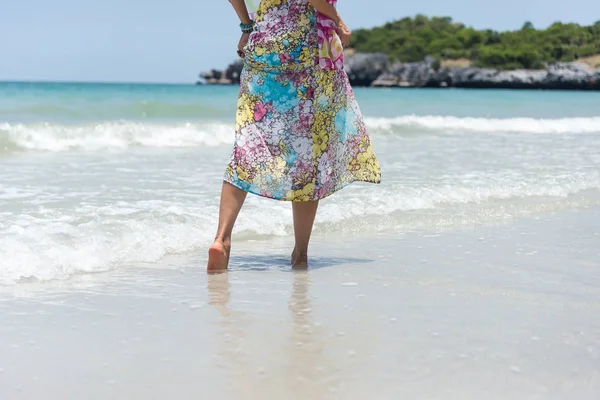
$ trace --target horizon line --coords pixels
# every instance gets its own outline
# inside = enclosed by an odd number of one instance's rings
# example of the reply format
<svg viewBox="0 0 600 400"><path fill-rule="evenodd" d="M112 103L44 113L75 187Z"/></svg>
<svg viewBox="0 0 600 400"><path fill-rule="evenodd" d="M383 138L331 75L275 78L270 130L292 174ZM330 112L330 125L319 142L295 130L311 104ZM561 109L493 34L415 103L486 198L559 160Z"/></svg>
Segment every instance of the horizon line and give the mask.
<svg viewBox="0 0 600 400"><path fill-rule="evenodd" d="M114 80L116 81L108 80L49 80L7 79L0 79L0 84L7 83L51 84L103 84L129 84L152 85L189 85L196 86L196 82L179 82L157 81L126 81Z"/></svg>

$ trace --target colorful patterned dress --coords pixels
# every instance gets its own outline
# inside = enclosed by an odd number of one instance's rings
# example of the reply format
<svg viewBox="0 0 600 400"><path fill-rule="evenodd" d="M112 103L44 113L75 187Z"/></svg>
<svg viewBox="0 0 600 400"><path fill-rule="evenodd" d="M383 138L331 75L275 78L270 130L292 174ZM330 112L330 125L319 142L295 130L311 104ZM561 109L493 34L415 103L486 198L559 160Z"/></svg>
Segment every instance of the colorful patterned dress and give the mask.
<svg viewBox="0 0 600 400"><path fill-rule="evenodd" d="M236 133L233 151L225 173L225 181L245 191L277 200L306 201L322 199L356 181L381 183L380 167L366 129L365 124L343 66L341 47L333 22L320 14L304 0L261 0L255 16L256 26L244 50L245 56L236 115ZM336 0L327 0L334 5Z"/></svg>

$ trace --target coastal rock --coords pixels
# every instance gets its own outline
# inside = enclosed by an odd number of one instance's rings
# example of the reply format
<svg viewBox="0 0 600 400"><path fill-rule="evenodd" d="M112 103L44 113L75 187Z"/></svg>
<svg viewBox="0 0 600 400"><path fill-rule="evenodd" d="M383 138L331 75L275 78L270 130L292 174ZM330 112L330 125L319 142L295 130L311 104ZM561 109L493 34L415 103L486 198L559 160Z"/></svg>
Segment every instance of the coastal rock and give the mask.
<svg viewBox="0 0 600 400"><path fill-rule="evenodd" d="M209 71L201 73L199 74L200 79L196 84L223 85L239 84L240 80L241 72L243 68L243 60L240 59L230 64L225 71L213 69Z"/></svg>
<svg viewBox="0 0 600 400"><path fill-rule="evenodd" d="M410 63L394 69L391 73L397 80L397 87L447 87L470 88L523 89L588 90L600 90L600 73L592 71L585 64L573 63L565 63L551 64L544 70L512 70L506 71L484 68L469 67L447 68L440 68L437 72L425 63ZM391 82L393 77L389 74L385 75L386 82Z"/></svg>
<svg viewBox="0 0 600 400"><path fill-rule="evenodd" d="M522 89L542 85L547 74L546 71L533 71L523 70L501 71L493 69L485 69L469 67L451 69L447 68L440 69L432 81L429 86L441 86L467 88L501 88Z"/></svg>
<svg viewBox="0 0 600 400"><path fill-rule="evenodd" d="M209 71L201 74L200 73L201 78L203 78L207 80L217 80L217 81L221 79L223 75L223 72L219 70L213 69Z"/></svg>
<svg viewBox="0 0 600 400"><path fill-rule="evenodd" d="M384 53L358 53L345 58L344 68L352 85L357 86L370 86L383 74L388 71L389 65L389 59Z"/></svg>
<svg viewBox="0 0 600 400"><path fill-rule="evenodd" d="M575 62L571 63L558 63L548 66L547 71L547 84L557 89L576 89L580 88L587 89L600 89L599 74L594 72L588 65L580 63Z"/></svg>
<svg viewBox="0 0 600 400"><path fill-rule="evenodd" d="M199 84L221 84L222 77L223 79L225 74L221 71L214 69L211 70L206 72L204 72L200 73L199 76L200 80L196 83Z"/></svg>
<svg viewBox="0 0 600 400"><path fill-rule="evenodd" d="M421 62L388 64L386 55L378 53L358 53L346 58L346 68L351 84L355 86L394 87L448 87L471 88L526 89L547 89L600 90L600 71L593 71L587 64L575 62L549 64L545 70L512 70L508 71L467 66L463 67L440 67L440 63L430 56ZM389 66L374 79L374 75L387 65Z"/></svg>
<svg viewBox="0 0 600 400"><path fill-rule="evenodd" d="M391 74L397 77L398 82L398 86L407 87L423 87L428 85L434 77L436 72L433 68L433 62L436 60L432 58L426 58L424 61L404 64L397 63L391 66Z"/></svg>
<svg viewBox="0 0 600 400"><path fill-rule="evenodd" d="M420 62L391 64L387 56L382 53L360 53L346 52L345 69L351 84L355 86L376 87L446 87L469 88L522 89L596 90L600 90L600 69L595 70L587 64L575 62L564 62L551 64L542 70L512 70L508 71L468 66L441 67L445 65L430 57ZM201 83L212 84L239 84L244 60L237 60L229 65L225 71L213 70L200 74Z"/></svg>
<svg viewBox="0 0 600 400"><path fill-rule="evenodd" d="M373 87L390 87L399 86L399 79L395 74L386 72L379 76L371 85Z"/></svg>
<svg viewBox="0 0 600 400"><path fill-rule="evenodd" d="M244 64L242 59L240 59L230 64L225 71L225 78L231 81L231 83L239 84L240 82L240 78L243 67Z"/></svg>

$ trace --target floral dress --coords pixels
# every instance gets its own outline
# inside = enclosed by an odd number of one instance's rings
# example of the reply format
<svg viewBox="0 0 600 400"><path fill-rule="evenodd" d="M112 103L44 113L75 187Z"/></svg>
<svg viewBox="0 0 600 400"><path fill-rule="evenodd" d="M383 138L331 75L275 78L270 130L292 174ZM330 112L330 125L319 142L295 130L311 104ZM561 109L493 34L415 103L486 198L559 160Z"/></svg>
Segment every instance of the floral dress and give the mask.
<svg viewBox="0 0 600 400"><path fill-rule="evenodd" d="M343 55L333 22L317 12L306 0L261 0L255 16L256 26L244 50L245 56L236 115L236 130L234 148L224 176L225 181L245 191L273 199L292 201L308 201L322 199L355 181L381 183L380 167L365 126L364 121L343 67ZM336 0L327 0L334 5Z"/></svg>

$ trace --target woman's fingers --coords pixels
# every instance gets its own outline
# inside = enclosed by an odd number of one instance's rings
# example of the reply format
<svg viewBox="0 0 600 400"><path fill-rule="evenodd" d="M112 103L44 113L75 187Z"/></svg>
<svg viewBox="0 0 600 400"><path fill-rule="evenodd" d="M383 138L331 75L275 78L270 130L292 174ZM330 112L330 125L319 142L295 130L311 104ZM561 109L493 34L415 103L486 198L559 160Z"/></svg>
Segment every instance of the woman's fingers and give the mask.
<svg viewBox="0 0 600 400"><path fill-rule="evenodd" d="M239 57L244 58L245 58L244 47L247 45L249 37L249 34L245 33L243 33L238 44L238 50L237 52Z"/></svg>
<svg viewBox="0 0 600 400"><path fill-rule="evenodd" d="M351 38L351 36L347 34L345 32L340 35L341 42L344 47L346 47L350 44Z"/></svg>

